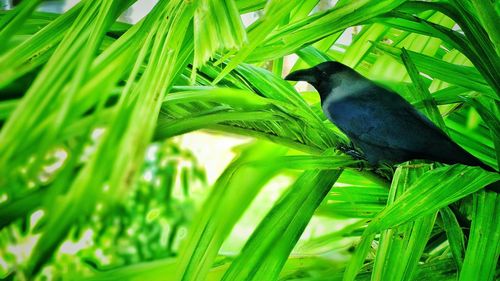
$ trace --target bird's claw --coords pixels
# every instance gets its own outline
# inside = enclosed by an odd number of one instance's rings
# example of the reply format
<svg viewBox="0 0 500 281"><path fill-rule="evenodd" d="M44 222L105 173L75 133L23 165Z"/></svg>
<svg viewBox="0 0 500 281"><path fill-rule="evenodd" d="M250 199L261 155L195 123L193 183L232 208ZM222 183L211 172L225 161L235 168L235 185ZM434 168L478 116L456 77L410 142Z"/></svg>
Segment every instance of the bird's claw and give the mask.
<svg viewBox="0 0 500 281"><path fill-rule="evenodd" d="M352 149L348 150L346 150L345 153L353 158L353 159L358 160L366 160L363 154L356 150ZM365 165L362 161L358 161L356 164L357 168L358 171L362 171L365 167Z"/></svg>
<svg viewBox="0 0 500 281"><path fill-rule="evenodd" d="M352 143L349 144L341 145L337 149L348 155L352 157L353 159L358 160L365 160L366 162L366 158L360 151L356 150L356 149ZM356 163L357 169L357 170L361 171L365 168L365 164L362 162L360 161Z"/></svg>
<svg viewBox="0 0 500 281"><path fill-rule="evenodd" d="M352 149L350 150L345 151L345 153L354 158L354 159L361 160L366 160L363 154L356 150Z"/></svg>

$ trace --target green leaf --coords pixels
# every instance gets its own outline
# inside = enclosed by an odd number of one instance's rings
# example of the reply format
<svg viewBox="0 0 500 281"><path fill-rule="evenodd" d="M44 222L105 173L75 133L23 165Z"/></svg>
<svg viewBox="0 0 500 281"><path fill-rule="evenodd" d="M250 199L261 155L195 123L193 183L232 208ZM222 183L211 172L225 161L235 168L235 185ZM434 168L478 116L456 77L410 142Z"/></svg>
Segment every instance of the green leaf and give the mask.
<svg viewBox="0 0 500 281"><path fill-rule="evenodd" d="M0 42L3 42L3 44L0 48L0 53L4 52L4 49L8 42L19 28L20 24L21 26L40 3L40 0L34 1L23 1L5 16L1 18L0 23Z"/></svg>
<svg viewBox="0 0 500 281"><path fill-rule="evenodd" d="M440 79L446 82L457 85L486 94L490 97L494 96L492 90L475 68L466 66L457 65L445 62L439 59L417 53L408 50L409 56L422 73L423 72L434 78ZM391 55L396 58L400 58L400 49L392 47L383 44L375 43L377 48Z"/></svg>
<svg viewBox="0 0 500 281"><path fill-rule="evenodd" d="M107 195L108 204L115 202L122 196L127 187L131 184L137 170L136 165L141 163L146 148L152 136L154 125L164 95L169 87L174 79L178 69L185 66L185 62L177 59L184 57L176 54L193 49L181 49L184 39L185 31L194 12L193 3L184 4L172 2L167 3L163 2L158 4L157 9L158 13L154 13L156 25L155 32L147 34L147 38L138 55L131 77L134 78L151 46L150 62L135 89L131 87L135 79L130 80L124 89L117 111L113 118L111 127L88 162L71 181L66 180L70 190L63 196L57 199L59 204L55 204L59 208L53 208L53 202L47 207L50 215L41 237L30 257L28 271L29 275L37 272L61 242L77 219L86 213L90 213L94 209L97 199L104 192L103 187L107 184L110 191ZM173 18L162 21L161 14L168 11L177 15ZM109 5L113 1L96 2L94 9L100 5ZM99 11L99 15L114 15L104 9ZM99 166L100 161L106 161L106 170ZM88 2L86 8L91 9L94 2ZM143 93L142 98L137 100L138 93ZM167 32L166 26L171 26L170 32ZM179 36L168 36L173 33ZM90 16L85 14L84 18Z"/></svg>
<svg viewBox="0 0 500 281"><path fill-rule="evenodd" d="M493 44L494 44L497 55L500 55L500 31L496 26L500 19L499 15L496 10L492 2L487 0L473 0L471 1L474 6L478 16L489 36Z"/></svg>
<svg viewBox="0 0 500 281"><path fill-rule="evenodd" d="M216 84L226 75L249 56L252 51L259 46L271 31L279 25L283 18L289 15L292 9L296 7L296 5L301 3L303 0L292 2L294 1L286 2L275 0L271 0L266 5L263 15L248 33L248 44L247 44L241 48L224 69L215 79L213 83Z"/></svg>
<svg viewBox="0 0 500 281"><path fill-rule="evenodd" d="M481 117L489 128L491 133L495 148L496 149L497 167L500 167L500 153L498 153L500 150L500 121L497 114L491 111L496 110L498 113L498 108L496 103L492 103L491 106L494 110L489 110L484 101L482 102L476 99L465 99L469 103L477 110Z"/></svg>
<svg viewBox="0 0 500 281"><path fill-rule="evenodd" d="M443 227L446 232L452 254L458 269L461 269L463 265L463 261L465 253L465 247L464 234L455 216L449 207L443 207L439 212L443 223Z"/></svg>
<svg viewBox="0 0 500 281"><path fill-rule="evenodd" d="M287 150L269 143L258 142L245 148L237 159L230 164L216 182L210 195L193 222L190 234L183 247L177 265L177 275L179 280L200 280L205 278L222 244L240 217L260 190L277 172L276 167L280 162L270 162L275 164L260 166L247 165L248 162L267 159L283 155Z"/></svg>
<svg viewBox="0 0 500 281"><path fill-rule="evenodd" d="M230 50L239 48L246 40L246 34L234 0L214 1L216 0L200 0L195 13L194 22L194 42L195 46L193 66L193 74L192 79L195 79L195 70L202 65L213 56L216 51L223 50Z"/></svg>
<svg viewBox="0 0 500 281"><path fill-rule="evenodd" d="M222 280L275 280L278 276L286 260L317 207L340 175L341 171L314 171L305 171L294 184L272 209L251 236L239 255L231 265L224 276Z"/></svg>
<svg viewBox="0 0 500 281"><path fill-rule="evenodd" d="M372 279L377 280L411 280L415 274L416 268L432 231L437 212L434 212L425 216L421 216L414 220L382 232L379 239L379 243L372 273ZM412 185L424 172L429 170L429 166L425 166L417 168L402 165L398 167L392 182L388 203L388 208L394 205L401 196L408 192ZM369 233L370 224L367 229L367 233Z"/></svg>
<svg viewBox="0 0 500 281"><path fill-rule="evenodd" d="M496 173L485 172L483 169L475 167L469 167L461 165L453 165L451 166L438 168L427 172L414 183L406 193L396 200L394 204L389 206L378 215L369 226L367 230L368 233L374 233L432 213L447 205L452 203L496 181L500 180L500 176ZM437 177L441 181L436 181Z"/></svg>
<svg viewBox="0 0 500 281"><path fill-rule="evenodd" d="M267 39L265 45L261 46L254 51L249 61L268 60L294 52L303 47L311 44L328 36L343 30L348 27L358 25L365 21L395 8L405 1L379 1L375 2L366 0L360 1L348 1L340 5L338 4L330 10L312 15L302 20L283 27L270 35Z"/></svg>
<svg viewBox="0 0 500 281"><path fill-rule="evenodd" d="M411 59L407 51L403 47L401 57L412 80L414 84L416 89L415 94L415 98L416 102L422 102L427 116L441 129L446 132L446 126L437 106L427 87L424 82L417 69L415 65Z"/></svg>
<svg viewBox="0 0 500 281"><path fill-rule="evenodd" d="M495 280L495 271L500 253L500 247L497 245L500 240L500 224L498 216L500 209L500 198L496 192L486 191L480 191L474 195L472 220L471 231L465 255L464 263L461 271L459 280Z"/></svg>

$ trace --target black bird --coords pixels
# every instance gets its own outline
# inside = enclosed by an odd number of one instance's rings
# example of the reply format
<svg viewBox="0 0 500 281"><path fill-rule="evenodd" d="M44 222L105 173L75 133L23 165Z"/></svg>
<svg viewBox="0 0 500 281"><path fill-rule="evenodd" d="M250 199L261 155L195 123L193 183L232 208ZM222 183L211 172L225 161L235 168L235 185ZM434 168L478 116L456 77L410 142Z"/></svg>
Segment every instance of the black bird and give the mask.
<svg viewBox="0 0 500 281"><path fill-rule="evenodd" d="M348 67L338 62L328 61L307 69L296 71L285 77L286 80L301 81L306 81L315 87L320 94L323 111L327 118L349 137L353 144L361 149L367 161L372 165L383 164L394 164L417 159L435 161L447 164L462 164L472 166L479 166L490 171L495 171L491 167L483 163L454 142L440 129L404 99L394 92L377 85Z"/></svg>

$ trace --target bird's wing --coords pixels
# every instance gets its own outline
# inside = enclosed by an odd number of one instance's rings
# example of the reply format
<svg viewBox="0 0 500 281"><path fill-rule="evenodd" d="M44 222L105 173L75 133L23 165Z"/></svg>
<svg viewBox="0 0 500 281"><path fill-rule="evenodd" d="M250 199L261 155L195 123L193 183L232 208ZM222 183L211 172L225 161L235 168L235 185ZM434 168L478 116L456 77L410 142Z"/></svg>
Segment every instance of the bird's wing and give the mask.
<svg viewBox="0 0 500 281"><path fill-rule="evenodd" d="M332 121L343 131L349 136L354 137L360 141L376 146L408 151L415 153L424 153L443 142L443 140L449 141L447 136L429 120L415 109L405 100L397 94L376 86L363 89L362 93L354 94L338 102L329 109L330 114L334 115Z"/></svg>

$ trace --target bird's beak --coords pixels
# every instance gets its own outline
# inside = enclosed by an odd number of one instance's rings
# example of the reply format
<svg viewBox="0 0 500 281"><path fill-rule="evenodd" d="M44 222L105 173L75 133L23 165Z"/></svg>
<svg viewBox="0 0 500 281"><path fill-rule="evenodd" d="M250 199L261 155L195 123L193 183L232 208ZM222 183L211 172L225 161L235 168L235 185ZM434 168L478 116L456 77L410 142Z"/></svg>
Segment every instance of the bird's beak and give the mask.
<svg viewBox="0 0 500 281"><path fill-rule="evenodd" d="M284 78L285 80L296 81L306 81L310 83L311 84L316 84L317 80L315 73L318 71L313 68L309 68L311 69L307 69L295 71L291 73Z"/></svg>

